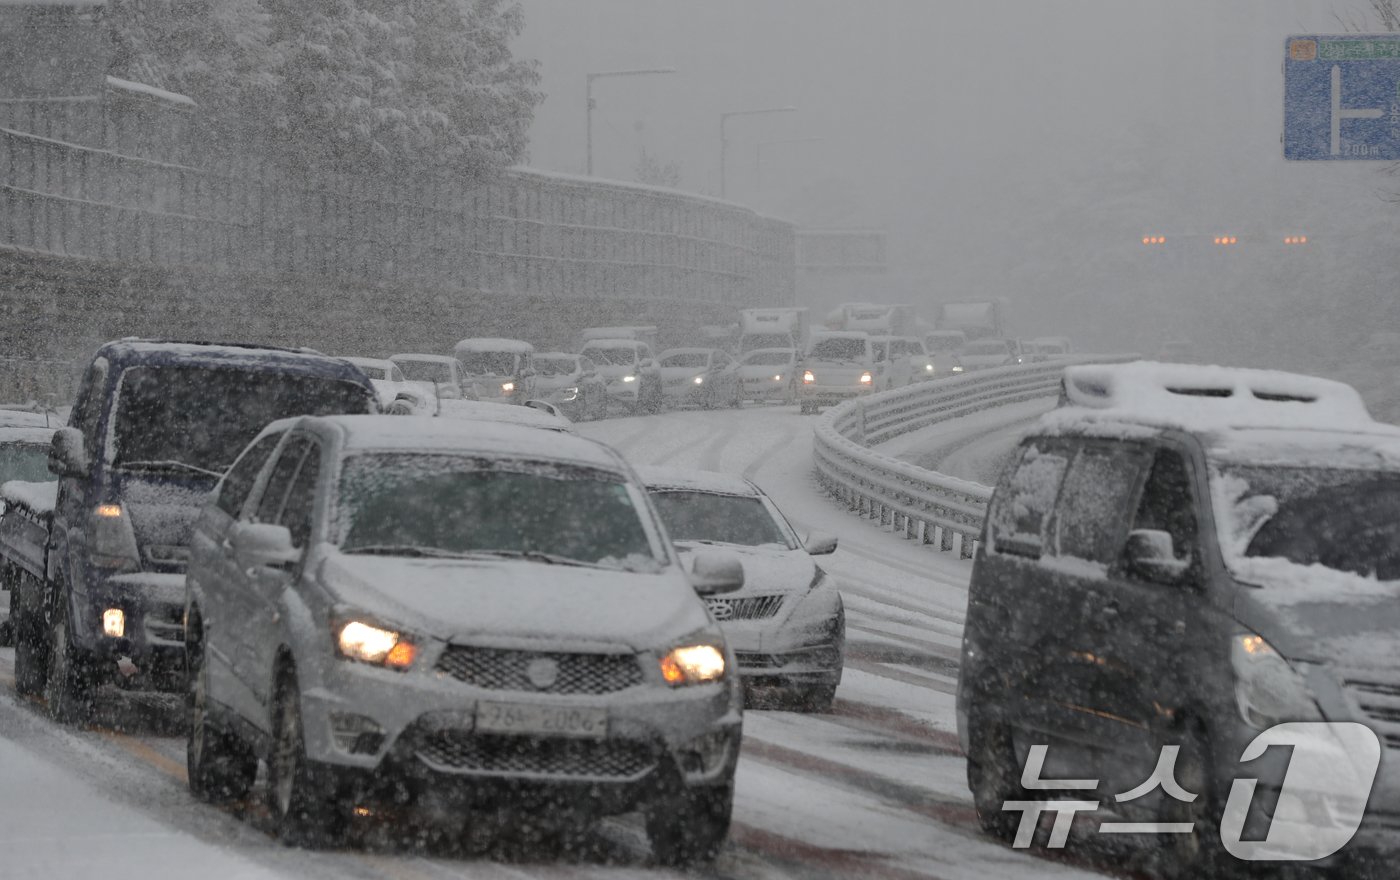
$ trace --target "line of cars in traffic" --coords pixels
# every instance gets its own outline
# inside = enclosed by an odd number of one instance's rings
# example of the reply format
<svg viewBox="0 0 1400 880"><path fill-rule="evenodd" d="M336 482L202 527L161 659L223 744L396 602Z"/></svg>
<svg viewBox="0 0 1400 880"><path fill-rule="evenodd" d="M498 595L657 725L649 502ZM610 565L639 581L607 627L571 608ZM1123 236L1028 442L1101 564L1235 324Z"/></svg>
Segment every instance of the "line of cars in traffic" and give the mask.
<svg viewBox="0 0 1400 880"><path fill-rule="evenodd" d="M8 591L17 692L43 699L55 720L83 722L104 686L185 694L188 784L198 799L227 804L250 794L261 762L267 777L263 795L281 838L311 845L339 840L361 815L401 815L419 822L462 824L477 808L513 812L521 821L576 826L612 813L640 810L657 860L681 865L714 856L728 829L744 704L770 700L813 711L829 708L842 675L846 619L838 591L817 560L835 550L835 538L798 535L769 499L748 480L717 474L632 469L613 449L574 435L568 422L530 408L446 397L425 418L397 394L386 412L383 389L354 363L305 350L127 339L102 346L84 372L67 425L54 429L20 426L0 436L4 510L0 517L0 580ZM394 359L405 379L386 371L380 382L426 381Z"/></svg>

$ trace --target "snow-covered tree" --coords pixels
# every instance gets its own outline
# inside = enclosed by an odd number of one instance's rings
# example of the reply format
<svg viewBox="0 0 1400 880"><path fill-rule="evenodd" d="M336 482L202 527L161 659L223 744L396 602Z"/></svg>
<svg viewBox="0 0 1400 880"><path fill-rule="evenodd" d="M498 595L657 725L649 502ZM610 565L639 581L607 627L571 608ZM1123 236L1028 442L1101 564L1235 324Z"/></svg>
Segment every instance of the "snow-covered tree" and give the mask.
<svg viewBox="0 0 1400 880"><path fill-rule="evenodd" d="M642 149L634 172L638 182L649 185L672 188L679 188L681 184L681 172L680 167L675 161L662 163Z"/></svg>

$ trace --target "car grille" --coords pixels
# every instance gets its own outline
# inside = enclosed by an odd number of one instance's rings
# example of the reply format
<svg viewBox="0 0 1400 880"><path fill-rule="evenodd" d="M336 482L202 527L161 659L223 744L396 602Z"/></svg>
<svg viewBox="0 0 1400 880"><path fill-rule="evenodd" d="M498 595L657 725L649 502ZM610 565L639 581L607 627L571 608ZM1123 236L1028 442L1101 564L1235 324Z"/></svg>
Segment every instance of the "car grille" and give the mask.
<svg viewBox="0 0 1400 880"><path fill-rule="evenodd" d="M1400 725L1400 685L1388 683L1347 680L1345 685L1360 711L1373 721L1379 722L1383 725ZM1383 727L1377 731L1388 748L1400 749L1400 727L1388 730Z"/></svg>
<svg viewBox="0 0 1400 880"><path fill-rule="evenodd" d="M148 641L152 643L171 643L183 645L185 640L184 629L184 609L180 607L159 607L148 610L144 617L144 626Z"/></svg>
<svg viewBox="0 0 1400 880"><path fill-rule="evenodd" d="M736 652L736 660L741 669L781 669L785 664L784 658L776 655L748 652Z"/></svg>
<svg viewBox="0 0 1400 880"><path fill-rule="evenodd" d="M783 603L785 595L771 595L734 598L710 597L705 600L712 615L717 621L736 620L753 620L770 618L777 614Z"/></svg>
<svg viewBox="0 0 1400 880"><path fill-rule="evenodd" d="M649 772L656 764L655 751L641 742L611 740L538 739L514 737L476 736L467 731L447 730L426 735L418 744L417 755L426 765L439 770L528 777L628 780L638 778Z"/></svg>
<svg viewBox="0 0 1400 880"><path fill-rule="evenodd" d="M470 685L490 690L536 692L559 694L608 694L639 685L643 680L642 670L635 655L619 654L553 653L460 646L450 646L435 665L438 671ZM542 687L532 683L529 673L531 663L538 660L551 660L557 665L557 675L552 684Z"/></svg>

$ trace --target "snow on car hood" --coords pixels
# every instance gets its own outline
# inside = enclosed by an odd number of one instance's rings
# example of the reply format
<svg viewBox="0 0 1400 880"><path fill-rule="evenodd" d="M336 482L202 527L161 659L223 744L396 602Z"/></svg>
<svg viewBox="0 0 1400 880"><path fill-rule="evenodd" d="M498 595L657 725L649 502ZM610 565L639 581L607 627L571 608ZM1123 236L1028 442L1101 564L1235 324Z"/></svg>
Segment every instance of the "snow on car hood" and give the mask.
<svg viewBox="0 0 1400 880"><path fill-rule="evenodd" d="M720 550L738 557L744 569L744 585L740 590L724 596L733 597L754 595L799 594L807 592L817 573L817 566L805 550L797 549L791 550L774 547L747 547L739 545L710 545L678 542L677 548L683 555L710 550Z"/></svg>
<svg viewBox="0 0 1400 880"><path fill-rule="evenodd" d="M118 497L128 512L139 546L144 548L151 544L172 547L187 547L193 525L216 483L215 478L188 474L172 475L143 475L122 474L117 481Z"/></svg>
<svg viewBox="0 0 1400 880"><path fill-rule="evenodd" d="M569 644L625 645L637 651L656 648L710 625L706 610L681 571L671 566L659 573L639 573L511 560L448 560L341 554L332 551L321 565L320 580L342 603L386 621L451 641L549 640Z"/></svg>
<svg viewBox="0 0 1400 880"><path fill-rule="evenodd" d="M1380 669L1390 671L1400 668L1400 582L1383 582L1315 565L1304 566L1277 558L1247 558L1236 562L1236 577L1259 586L1240 593L1238 616L1290 659L1315 660L1334 664L1343 669Z"/></svg>
<svg viewBox="0 0 1400 880"><path fill-rule="evenodd" d="M534 380L534 386L536 393L541 394L550 393L575 386L582 380L575 374L554 376L537 375Z"/></svg>

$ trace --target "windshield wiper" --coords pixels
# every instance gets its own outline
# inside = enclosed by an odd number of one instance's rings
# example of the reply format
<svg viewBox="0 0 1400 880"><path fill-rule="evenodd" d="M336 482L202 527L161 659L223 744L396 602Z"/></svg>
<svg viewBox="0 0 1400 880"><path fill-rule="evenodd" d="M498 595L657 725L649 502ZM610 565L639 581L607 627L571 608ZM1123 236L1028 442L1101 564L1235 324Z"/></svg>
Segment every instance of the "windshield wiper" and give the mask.
<svg viewBox="0 0 1400 880"><path fill-rule="evenodd" d="M219 478L224 476L223 472L209 469L185 462L174 460L152 460L148 461L121 462L117 467L124 470L165 471L182 470Z"/></svg>
<svg viewBox="0 0 1400 880"><path fill-rule="evenodd" d="M463 554L468 557L518 559L523 559L550 564L565 565L579 567L603 567L596 564L560 555L548 553L541 551L499 550L481 550Z"/></svg>

